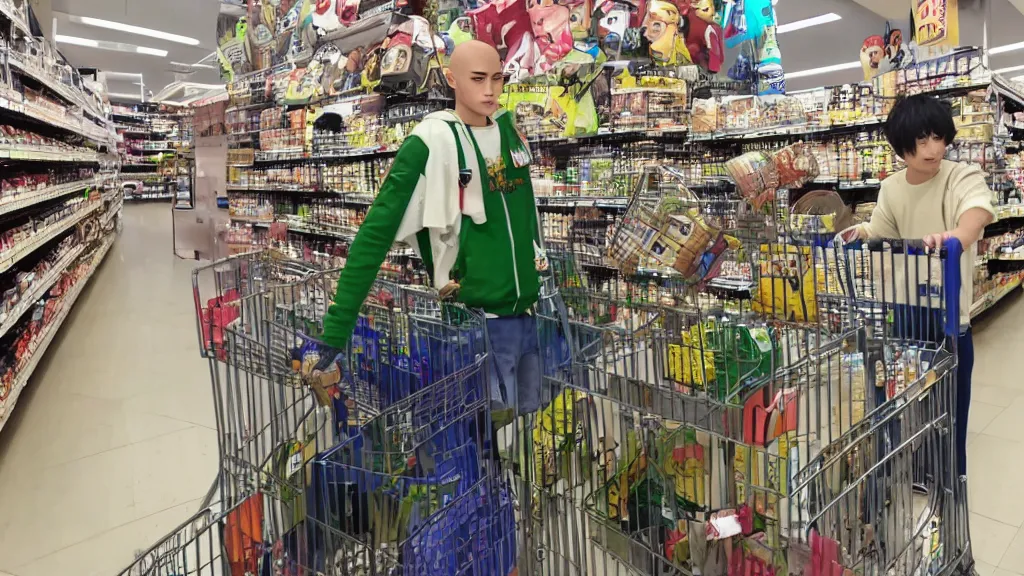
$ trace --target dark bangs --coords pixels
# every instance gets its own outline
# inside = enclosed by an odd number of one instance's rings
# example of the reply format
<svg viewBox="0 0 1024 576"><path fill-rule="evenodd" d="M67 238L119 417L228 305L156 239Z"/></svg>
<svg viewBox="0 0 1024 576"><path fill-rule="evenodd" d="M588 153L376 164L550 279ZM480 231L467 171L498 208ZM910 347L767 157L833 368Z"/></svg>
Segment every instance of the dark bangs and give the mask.
<svg viewBox="0 0 1024 576"><path fill-rule="evenodd" d="M888 141L898 156L905 157L916 152L917 140L934 135L943 139L947 146L954 141L956 134L956 127L952 117L952 110L950 104L930 95L921 94L898 99L887 119L885 126L885 133Z"/></svg>

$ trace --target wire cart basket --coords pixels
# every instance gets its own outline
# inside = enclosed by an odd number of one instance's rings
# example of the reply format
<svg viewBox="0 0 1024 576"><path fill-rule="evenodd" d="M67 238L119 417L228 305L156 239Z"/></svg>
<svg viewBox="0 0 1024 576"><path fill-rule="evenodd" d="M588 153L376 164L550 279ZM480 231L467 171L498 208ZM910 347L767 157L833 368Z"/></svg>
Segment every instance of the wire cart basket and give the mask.
<svg viewBox="0 0 1024 576"><path fill-rule="evenodd" d="M508 574L515 563L515 524L510 490L499 478L490 454L489 405L482 379L488 356L483 316L458 305L439 302L434 292L377 281L365 305L349 349L342 353L344 374L323 366L327 348L317 340L337 282L338 270L319 271L269 251L231 257L195 271L194 284L201 348L210 361L221 461L217 490L220 500L138 558L124 574Z"/></svg>
<svg viewBox="0 0 1024 576"><path fill-rule="evenodd" d="M765 576L796 574L938 575L971 570L965 480L956 474L957 337L960 333L960 245L954 239L935 252L909 240L880 240L848 245L824 235L790 231L785 191L759 193L757 207L727 188L686 181L682 173L661 166L644 170L624 219L608 224L603 245L599 220L580 212L566 246L546 251L551 265L535 310L542 367L542 409L494 431L487 396L488 337L484 315L437 299L429 290L378 282L365 304L340 373L319 372L324 347L317 342L338 271L317 271L267 252L234 257L197 272L195 292L201 347L210 361L221 450L220 505L197 515L140 557L123 574L287 574L664 575Z"/></svg>

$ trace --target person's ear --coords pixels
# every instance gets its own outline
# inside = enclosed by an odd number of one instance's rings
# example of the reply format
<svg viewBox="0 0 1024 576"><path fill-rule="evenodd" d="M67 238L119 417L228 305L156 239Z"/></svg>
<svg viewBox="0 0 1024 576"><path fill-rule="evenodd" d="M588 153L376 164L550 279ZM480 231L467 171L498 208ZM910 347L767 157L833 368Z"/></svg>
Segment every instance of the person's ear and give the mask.
<svg viewBox="0 0 1024 576"><path fill-rule="evenodd" d="M450 68L446 67L442 70L446 81L450 88L455 89L455 79L453 74Z"/></svg>

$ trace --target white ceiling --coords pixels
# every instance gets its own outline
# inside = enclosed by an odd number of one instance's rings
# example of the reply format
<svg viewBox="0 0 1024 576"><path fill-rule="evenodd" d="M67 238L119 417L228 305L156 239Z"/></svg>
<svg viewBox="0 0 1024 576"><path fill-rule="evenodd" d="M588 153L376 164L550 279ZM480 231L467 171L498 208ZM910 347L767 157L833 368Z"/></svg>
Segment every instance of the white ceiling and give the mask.
<svg viewBox="0 0 1024 576"><path fill-rule="evenodd" d="M850 62L858 61L860 48L866 36L884 33L885 15L907 21L910 11L910 0L779 0L776 8L780 22L785 23L835 11L843 20L811 28L805 29L778 36L785 70L793 72ZM989 47L995 47L1024 41L1024 15L1014 4L1024 9L1024 0L990 0L992 14L989 35ZM981 0L960 0L960 44L982 46L984 15L980 10ZM858 82L864 78L860 68L796 79L787 83L788 90L797 90L821 86ZM1024 64L1024 50L991 56L990 67L997 69Z"/></svg>
<svg viewBox="0 0 1024 576"><path fill-rule="evenodd" d="M58 33L98 40L115 41L168 50L166 58L60 44L59 48L74 65L116 72L142 73L148 89L155 92L174 79L170 61L194 63L214 51L218 0L51 0ZM793 72L858 60L860 46L866 36L883 33L885 22L883 15L909 15L909 0L778 0L776 8L781 23L787 23L831 12L843 16L840 21L779 35L785 70ZM1024 9L1024 0L990 0L992 13L989 46L997 46L1024 41L1024 16L1014 3ZM197 47L72 23L64 14L87 16L131 24L196 38L201 44ZM981 45L983 16L977 7L981 0L961 0L961 44ZM792 80L788 87L793 90L860 81L862 77L859 69L844 71ZM995 69L1024 64L1024 50L992 56L991 65ZM138 92L131 80L109 81L111 92ZM190 80L204 83L218 83L216 70L200 70Z"/></svg>
<svg viewBox="0 0 1024 576"><path fill-rule="evenodd" d="M175 79L170 62L193 63L207 56L215 50L216 21L219 10L219 0L51 0L53 15L56 19L56 34L97 40L120 42L169 51L167 57L104 50L61 43L58 48L72 64L78 67L93 67L105 71L143 74L146 89L155 93ZM139 26L194 38L200 41L198 47L70 22L66 15L86 16ZM108 80L108 91L113 92L138 93L139 87L130 79ZM198 70L189 80L204 83L219 83L219 76L217 70Z"/></svg>

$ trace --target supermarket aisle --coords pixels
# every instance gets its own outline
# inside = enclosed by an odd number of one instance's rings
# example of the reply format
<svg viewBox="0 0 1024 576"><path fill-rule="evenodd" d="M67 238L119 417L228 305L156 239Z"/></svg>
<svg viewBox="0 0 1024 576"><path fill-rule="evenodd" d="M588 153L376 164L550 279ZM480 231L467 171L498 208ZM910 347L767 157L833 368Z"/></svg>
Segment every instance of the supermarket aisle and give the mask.
<svg viewBox="0 0 1024 576"><path fill-rule="evenodd" d="M210 486L216 470L217 449L207 364L199 356L191 294L191 262L177 260L171 253L171 219L167 204L125 205L125 230L85 290L21 398L12 419L0 433L0 569L16 576L111 574L130 563L134 550L144 549L195 512Z"/></svg>
<svg viewBox="0 0 1024 576"><path fill-rule="evenodd" d="M1024 296L1018 292L1010 297L988 316L975 323L976 360L968 445L972 537L980 576L1024 575L1024 501L1020 496L1020 484L1024 474L1024 382L1024 370L1024 333L1020 328L1024 323Z"/></svg>

